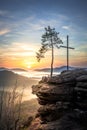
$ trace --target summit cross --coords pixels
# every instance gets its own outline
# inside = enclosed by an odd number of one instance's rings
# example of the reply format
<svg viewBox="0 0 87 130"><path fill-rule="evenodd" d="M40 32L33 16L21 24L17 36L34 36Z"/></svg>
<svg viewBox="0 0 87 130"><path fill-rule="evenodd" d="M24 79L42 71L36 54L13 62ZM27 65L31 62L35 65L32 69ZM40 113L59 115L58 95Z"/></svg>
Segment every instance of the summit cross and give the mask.
<svg viewBox="0 0 87 130"><path fill-rule="evenodd" d="M60 47L68 49L67 50L67 72L69 69L69 49L76 49L72 47L69 47L69 36L67 34L67 46L63 46L61 45Z"/></svg>

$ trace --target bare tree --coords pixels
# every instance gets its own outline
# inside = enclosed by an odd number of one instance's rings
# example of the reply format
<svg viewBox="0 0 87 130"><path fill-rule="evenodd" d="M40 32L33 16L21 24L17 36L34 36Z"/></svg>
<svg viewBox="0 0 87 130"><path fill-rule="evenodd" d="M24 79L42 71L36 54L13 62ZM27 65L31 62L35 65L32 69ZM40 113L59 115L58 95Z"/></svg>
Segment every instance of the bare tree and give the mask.
<svg viewBox="0 0 87 130"><path fill-rule="evenodd" d="M17 91L18 87L17 82L16 80L16 82L12 92L5 91L3 87L1 92L0 90L0 130L18 130L21 122L21 107L24 90L25 86L24 84L19 94Z"/></svg>
<svg viewBox="0 0 87 130"><path fill-rule="evenodd" d="M53 71L54 55L54 47L55 47L59 48L58 44L63 44L62 40L58 37L59 32L58 34L55 30L55 28L52 29L49 25L46 29L45 27L45 32L42 36L42 44L41 42L42 45L38 52L37 51L36 55L38 62L42 59L40 58L44 58L44 54L51 48L52 52L51 67L51 72L50 76L52 77Z"/></svg>

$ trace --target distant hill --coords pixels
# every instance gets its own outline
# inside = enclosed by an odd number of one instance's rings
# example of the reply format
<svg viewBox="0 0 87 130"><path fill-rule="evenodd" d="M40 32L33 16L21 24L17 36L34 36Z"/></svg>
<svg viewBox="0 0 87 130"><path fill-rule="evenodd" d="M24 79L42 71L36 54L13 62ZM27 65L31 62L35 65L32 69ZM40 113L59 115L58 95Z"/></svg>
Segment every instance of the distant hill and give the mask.
<svg viewBox="0 0 87 130"><path fill-rule="evenodd" d="M54 69L55 73L57 70L57 72L61 72L67 70L67 66L62 66L60 67L55 67ZM69 70L73 70L78 68L76 67L71 67L70 65Z"/></svg>
<svg viewBox="0 0 87 130"><path fill-rule="evenodd" d="M63 66L59 67L55 67L53 71L56 72L61 72L65 70L67 70L67 66ZM50 68L44 68L42 69L37 69L34 71L41 71L46 72L50 72ZM74 67L70 66L69 69L69 70L80 69L80 67ZM87 69L87 68L83 68L86 69Z"/></svg>
<svg viewBox="0 0 87 130"><path fill-rule="evenodd" d="M13 68L9 70L16 71L23 71L27 72L27 70L19 68Z"/></svg>
<svg viewBox="0 0 87 130"><path fill-rule="evenodd" d="M27 72L27 70L20 68L11 68L11 69L3 67L0 67L0 71L4 70L15 71L23 71Z"/></svg>
<svg viewBox="0 0 87 130"><path fill-rule="evenodd" d="M4 67L0 67L0 71L5 70L9 70L9 69Z"/></svg>
<svg viewBox="0 0 87 130"><path fill-rule="evenodd" d="M28 86L29 86L37 82L37 81L31 78L27 78L27 77L16 74L14 72L7 70L3 70L1 71L0 72L0 86L14 86L16 83L17 81L17 85L20 86L22 85L23 87L23 85Z"/></svg>

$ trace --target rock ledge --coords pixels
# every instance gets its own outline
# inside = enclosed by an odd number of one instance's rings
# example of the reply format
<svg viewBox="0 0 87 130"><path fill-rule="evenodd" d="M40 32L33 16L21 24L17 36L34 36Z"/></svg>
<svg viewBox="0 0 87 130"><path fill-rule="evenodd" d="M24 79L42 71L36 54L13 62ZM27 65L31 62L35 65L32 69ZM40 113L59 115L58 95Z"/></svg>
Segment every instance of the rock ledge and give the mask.
<svg viewBox="0 0 87 130"><path fill-rule="evenodd" d="M76 69L78 70L65 71L60 74L60 75L52 77L52 78L45 77L37 84L39 85L34 85L32 86L32 90L33 94L36 94L38 98L38 101L41 106L38 111L37 113L37 117L40 119L38 128L33 129L36 130L87 130L87 71L82 69Z"/></svg>

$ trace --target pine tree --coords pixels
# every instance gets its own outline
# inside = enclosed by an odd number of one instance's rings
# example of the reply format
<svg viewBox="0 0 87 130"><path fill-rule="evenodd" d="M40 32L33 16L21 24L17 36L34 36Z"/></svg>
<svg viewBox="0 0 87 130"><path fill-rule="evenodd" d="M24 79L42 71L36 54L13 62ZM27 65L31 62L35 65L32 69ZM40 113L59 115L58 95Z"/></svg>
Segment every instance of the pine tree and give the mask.
<svg viewBox="0 0 87 130"><path fill-rule="evenodd" d="M59 48L58 44L63 44L62 40L58 37L59 32L58 34L55 30L55 28L51 29L51 28L49 25L46 29L45 27L45 32L42 36L42 41L41 45L42 45L38 52L37 51L36 56L39 63L42 57L43 58L44 58L44 54L50 49L52 50L52 54L51 65L51 72L50 76L52 77L53 73L53 69L54 57L54 47L55 47Z"/></svg>

